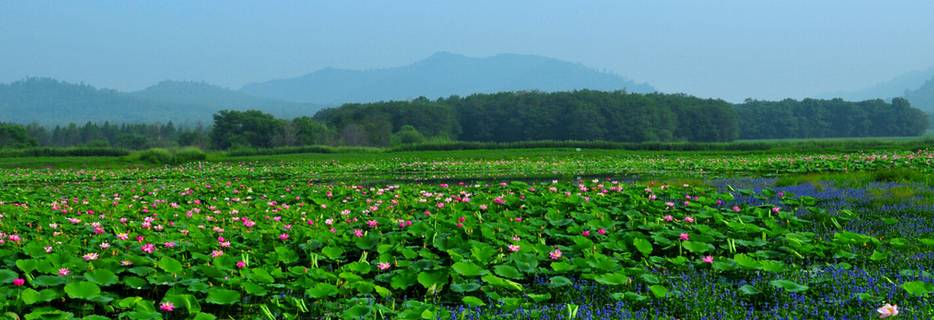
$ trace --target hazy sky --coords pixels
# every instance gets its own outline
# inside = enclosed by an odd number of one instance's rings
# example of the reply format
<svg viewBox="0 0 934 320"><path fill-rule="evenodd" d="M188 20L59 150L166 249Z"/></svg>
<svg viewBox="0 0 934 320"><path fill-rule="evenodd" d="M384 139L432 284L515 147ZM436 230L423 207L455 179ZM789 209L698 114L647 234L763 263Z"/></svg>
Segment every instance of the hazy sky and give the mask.
<svg viewBox="0 0 934 320"><path fill-rule="evenodd" d="M733 99L799 97L840 90L855 89L886 80L903 72L934 67L934 1L802 0L761 1L751 0L713 1L549 1L483 0L459 1L278 1L130 1L80 1L0 0L0 82L9 82L29 76L45 76L123 90L137 90L162 80L201 80L236 89L246 83L301 75L328 66L359 69L404 65L421 59L437 51L449 51L472 56L486 56L501 53L535 54L577 62L651 84L660 90Z"/></svg>

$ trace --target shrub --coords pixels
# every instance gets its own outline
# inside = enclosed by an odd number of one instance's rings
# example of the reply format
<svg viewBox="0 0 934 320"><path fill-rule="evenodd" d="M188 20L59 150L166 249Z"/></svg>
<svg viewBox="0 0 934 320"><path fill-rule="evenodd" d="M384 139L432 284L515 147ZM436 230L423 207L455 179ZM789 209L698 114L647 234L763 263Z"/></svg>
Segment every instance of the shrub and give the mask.
<svg viewBox="0 0 934 320"><path fill-rule="evenodd" d="M207 157L206 153L195 147L188 147L180 149L170 150L162 148L153 148L137 152L132 155L130 159L135 159L144 162L161 165L178 164L188 162L205 160Z"/></svg>
<svg viewBox="0 0 934 320"><path fill-rule="evenodd" d="M198 161L202 161L207 158L207 154L199 148L195 147L185 147L176 151L174 155L175 157L175 163L182 163Z"/></svg>
<svg viewBox="0 0 934 320"><path fill-rule="evenodd" d="M169 150L161 148L153 148L146 150L138 152L138 158L140 161L147 162L155 164L172 164L174 161L174 156Z"/></svg>

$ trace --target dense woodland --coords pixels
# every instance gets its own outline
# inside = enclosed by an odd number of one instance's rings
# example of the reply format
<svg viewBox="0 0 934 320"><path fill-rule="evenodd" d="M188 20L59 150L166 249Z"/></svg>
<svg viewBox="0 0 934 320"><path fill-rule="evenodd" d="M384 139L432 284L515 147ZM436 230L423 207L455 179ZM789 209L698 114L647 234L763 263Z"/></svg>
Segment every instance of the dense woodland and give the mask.
<svg viewBox="0 0 934 320"><path fill-rule="evenodd" d="M172 124L73 124L48 128L33 124L25 126L7 124L0 126L0 147L52 146L87 146L138 149L154 147L195 146L203 148L225 149L320 145L384 146L450 141L509 142L539 140L594 140L624 142L722 142L740 139L813 138L832 137L909 136L922 134L928 127L927 116L902 98L856 102L808 99L802 100L765 101L749 100L736 106L718 99L704 99L678 94L645 94L583 90L571 92L508 92L431 100L422 98L412 100L345 105L320 111L312 117L305 116L287 120L256 110L240 111L226 110L216 113L210 129L200 125L177 127Z"/></svg>
<svg viewBox="0 0 934 320"><path fill-rule="evenodd" d="M805 99L801 101L788 99L775 102L750 100L735 107L744 139L814 138L836 137L907 136L917 135L925 131L929 125L927 115L920 110L911 107L907 99L895 97L890 104L882 100L870 100L859 102L848 102L840 99L826 100Z"/></svg>

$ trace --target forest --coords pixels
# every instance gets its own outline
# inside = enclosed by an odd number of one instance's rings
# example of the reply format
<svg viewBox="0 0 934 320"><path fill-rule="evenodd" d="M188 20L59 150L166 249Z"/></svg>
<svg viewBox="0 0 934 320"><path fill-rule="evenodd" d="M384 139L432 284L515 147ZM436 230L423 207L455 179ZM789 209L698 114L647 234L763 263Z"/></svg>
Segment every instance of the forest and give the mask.
<svg viewBox="0 0 934 320"><path fill-rule="evenodd" d="M195 146L207 149L262 148L315 145L392 146L430 142L442 143L452 141L483 142L507 142L553 140L633 142L723 142L744 139L910 136L923 134L929 125L927 115L900 97L888 102L879 99L857 102L812 99L772 101L748 100L738 105L717 99L704 99L681 94L647 94L582 90L569 92L508 92L451 97L432 100L422 97L407 101L348 104L319 111L313 116L281 119L260 110L223 110L214 114L212 126L177 126L170 122L165 124L132 124L98 123L72 124L48 128L35 124L26 125L6 124L0 126L0 146L11 148L34 146L86 146L137 149L156 147Z"/></svg>

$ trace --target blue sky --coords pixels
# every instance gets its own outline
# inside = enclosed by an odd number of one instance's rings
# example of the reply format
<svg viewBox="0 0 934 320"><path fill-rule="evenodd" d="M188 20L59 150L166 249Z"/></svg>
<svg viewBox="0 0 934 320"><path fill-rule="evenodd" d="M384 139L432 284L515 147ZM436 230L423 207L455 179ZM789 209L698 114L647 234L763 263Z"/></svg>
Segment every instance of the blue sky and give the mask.
<svg viewBox="0 0 934 320"><path fill-rule="evenodd" d="M12 1L0 0L0 82L10 82L29 76L45 76L123 90L137 90L162 80L201 80L233 88L252 82L300 75L325 67L364 69L403 65L422 59L437 51L449 51L472 56L486 56L501 53L536 54L577 62L651 84L663 91L729 99L801 97L868 86L908 71L934 67L934 1L798 0L766 1L747 0L701 1L484 1L212 1L127 1Z"/></svg>

